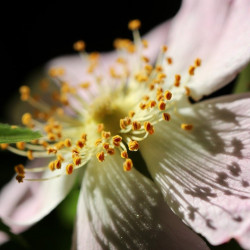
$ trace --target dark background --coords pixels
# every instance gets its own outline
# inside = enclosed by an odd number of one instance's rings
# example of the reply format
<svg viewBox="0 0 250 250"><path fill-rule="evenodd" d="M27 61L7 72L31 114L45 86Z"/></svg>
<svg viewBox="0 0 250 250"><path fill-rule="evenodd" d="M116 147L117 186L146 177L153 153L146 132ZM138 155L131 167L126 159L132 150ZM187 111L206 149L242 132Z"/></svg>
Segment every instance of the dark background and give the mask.
<svg viewBox="0 0 250 250"><path fill-rule="evenodd" d="M29 74L53 58L60 55L75 53L72 48L72 44L79 39L85 40L87 45L87 51L108 51L113 49L113 40L118 37L127 37L131 38L131 33L127 28L128 21L132 19L138 18L142 21L141 34L145 33L158 24L174 16L179 9L181 1L165 1L164 4L158 0L147 3L141 3L141 6L135 6L134 2L121 1L116 4L98 3L96 1L77 3L70 0L67 4L62 2L46 4L41 2L34 2L34 4L13 4L2 8L1 19L0 57L1 62L0 122L8 122L10 114L6 112L9 101L18 91L19 87L24 84ZM72 230L72 225L65 224L61 221L57 211L54 211L30 230L26 232L21 236L28 242L30 249L69 249L70 245ZM0 186L7 182L13 174L13 166L25 160L21 157L15 156L7 152L0 152L1 164ZM24 249L19 243L13 241L5 245L1 249ZM216 249L238 249L237 245L233 243L234 244L217 247Z"/></svg>

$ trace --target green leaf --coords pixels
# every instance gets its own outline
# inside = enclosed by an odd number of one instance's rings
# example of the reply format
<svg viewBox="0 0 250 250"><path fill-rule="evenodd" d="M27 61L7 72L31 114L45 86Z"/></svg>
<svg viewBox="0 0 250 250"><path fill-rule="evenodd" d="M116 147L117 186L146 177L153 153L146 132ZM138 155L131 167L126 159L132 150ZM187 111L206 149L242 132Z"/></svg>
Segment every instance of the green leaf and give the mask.
<svg viewBox="0 0 250 250"><path fill-rule="evenodd" d="M0 123L0 143L11 143L22 142L20 141L27 142L36 139L40 138L42 136L39 132L30 130L30 129L18 127L13 127L7 124L4 124Z"/></svg>
<svg viewBox="0 0 250 250"><path fill-rule="evenodd" d="M249 92L250 90L250 63L239 75L237 82L236 81L235 87L233 91L233 93L240 93Z"/></svg>

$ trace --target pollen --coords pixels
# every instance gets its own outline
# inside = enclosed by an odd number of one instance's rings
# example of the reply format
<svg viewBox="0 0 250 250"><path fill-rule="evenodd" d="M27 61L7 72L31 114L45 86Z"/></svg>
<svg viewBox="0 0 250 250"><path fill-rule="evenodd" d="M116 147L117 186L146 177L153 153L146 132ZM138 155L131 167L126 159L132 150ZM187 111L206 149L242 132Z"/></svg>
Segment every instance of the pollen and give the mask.
<svg viewBox="0 0 250 250"><path fill-rule="evenodd" d="M136 121L133 121L132 124L132 130L138 130L142 127L141 126L140 122Z"/></svg>
<svg viewBox="0 0 250 250"><path fill-rule="evenodd" d="M81 40L78 41L73 44L73 46L74 50L80 52L80 51L84 51L86 46L85 42Z"/></svg>
<svg viewBox="0 0 250 250"><path fill-rule="evenodd" d="M24 167L23 164L19 164L14 167L15 172L19 175L24 175L25 173Z"/></svg>
<svg viewBox="0 0 250 250"><path fill-rule="evenodd" d="M112 137L112 139L113 145L119 147L122 140L122 137L118 135L116 135Z"/></svg>
<svg viewBox="0 0 250 250"><path fill-rule="evenodd" d="M145 123L144 121L144 127L145 131L149 133L149 134L153 134L154 132L154 128L152 124L150 122L146 121Z"/></svg>
<svg viewBox="0 0 250 250"><path fill-rule="evenodd" d="M167 100L171 100L172 96L172 93L170 91L166 90L164 94L164 98Z"/></svg>
<svg viewBox="0 0 250 250"><path fill-rule="evenodd" d="M111 133L106 131L102 131L102 135L101 133L103 139L108 139L111 135Z"/></svg>
<svg viewBox="0 0 250 250"><path fill-rule="evenodd" d="M139 147L139 143L136 141L130 141L128 144L129 150L132 151L138 151Z"/></svg>
<svg viewBox="0 0 250 250"><path fill-rule="evenodd" d="M169 113L163 113L162 116L163 120L167 121L171 121L170 120L171 117Z"/></svg>
<svg viewBox="0 0 250 250"><path fill-rule="evenodd" d="M25 144L26 146L25 142L17 142L16 145L17 148L21 150L24 150L25 148Z"/></svg>
<svg viewBox="0 0 250 250"><path fill-rule="evenodd" d="M61 160L57 160L59 159L55 160L55 165L56 169L60 169L61 167Z"/></svg>
<svg viewBox="0 0 250 250"><path fill-rule="evenodd" d="M128 28L131 30L136 30L140 28L141 24L140 20L136 19L131 21L128 23Z"/></svg>
<svg viewBox="0 0 250 250"><path fill-rule="evenodd" d="M128 155L127 151L122 151L121 153L121 157L126 159L127 157L128 159Z"/></svg>
<svg viewBox="0 0 250 250"><path fill-rule="evenodd" d="M131 159L129 158L127 158L123 164L123 167L124 171L130 171L132 169L133 165L133 163Z"/></svg>
<svg viewBox="0 0 250 250"><path fill-rule="evenodd" d="M72 174L74 169L74 165L71 163L67 165L66 168L66 174L68 175Z"/></svg>
<svg viewBox="0 0 250 250"><path fill-rule="evenodd" d="M97 152L96 156L99 162L103 162L105 160L105 156L103 151L98 153Z"/></svg>
<svg viewBox="0 0 250 250"><path fill-rule="evenodd" d="M81 157L77 156L73 158L73 161L75 165L80 165L81 163Z"/></svg>
<svg viewBox="0 0 250 250"><path fill-rule="evenodd" d="M76 144L78 146L76 147L83 148L85 145L85 140L81 139L82 140L78 140Z"/></svg>
<svg viewBox="0 0 250 250"><path fill-rule="evenodd" d="M162 101L161 100L158 104L158 106L159 110L164 111L166 108L166 103Z"/></svg>
<svg viewBox="0 0 250 250"><path fill-rule="evenodd" d="M182 129L187 131L191 131L193 129L193 125L191 124L182 123L181 126Z"/></svg>

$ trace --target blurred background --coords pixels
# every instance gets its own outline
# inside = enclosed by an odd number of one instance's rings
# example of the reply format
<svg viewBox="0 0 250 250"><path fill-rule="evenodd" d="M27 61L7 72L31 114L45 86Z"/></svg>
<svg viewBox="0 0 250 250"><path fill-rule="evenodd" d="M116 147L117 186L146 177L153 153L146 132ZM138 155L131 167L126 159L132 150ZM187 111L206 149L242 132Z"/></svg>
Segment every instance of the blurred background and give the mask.
<svg viewBox="0 0 250 250"><path fill-rule="evenodd" d="M127 2L117 2L117 4L107 4L106 0L99 3L92 1L77 3L71 1L66 3L61 2L46 4L42 2L33 2L33 4L15 4L2 8L2 12L6 15L1 15L1 38L0 42L1 70L0 113L0 122L10 122L11 113L7 111L7 107L14 97L18 97L18 88L25 83L30 74L40 68L49 60L60 55L75 53L72 48L72 44L79 39L83 39L87 45L87 51L108 51L113 49L113 40L118 37L126 37L131 38L131 33L127 28L127 24L129 20L137 18L142 21L141 34L144 34L158 24L174 16L177 12L181 4L181 0L169 1L162 2L154 0L149 4L145 2L140 6ZM78 193L77 186L64 202L54 211L43 220L22 235L21 239L14 239L5 245L0 249L70 249L73 222ZM0 187L13 177L13 166L20 163L24 163L25 159L0 150L1 164ZM240 249L235 242L213 249Z"/></svg>

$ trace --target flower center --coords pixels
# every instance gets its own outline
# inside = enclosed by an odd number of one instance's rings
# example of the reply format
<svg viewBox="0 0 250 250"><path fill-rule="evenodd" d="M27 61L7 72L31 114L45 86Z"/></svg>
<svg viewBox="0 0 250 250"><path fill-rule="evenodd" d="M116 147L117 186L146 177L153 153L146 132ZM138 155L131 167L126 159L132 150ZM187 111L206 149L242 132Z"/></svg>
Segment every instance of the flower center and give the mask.
<svg viewBox="0 0 250 250"><path fill-rule="evenodd" d="M39 179L43 180L51 179L67 174L71 174L75 170L86 165L93 157L97 157L99 162L104 162L106 157L111 157L115 154L119 154L124 159L123 170L128 171L133 167L133 163L129 156L129 151L139 151L140 142L155 133L155 125L160 122L169 122L174 114L179 117L178 108L184 98L187 104L190 93L188 86L189 78L193 76L197 67L201 66L201 61L198 57L187 71L186 79L179 74L167 77L166 64L170 67L173 62L171 57L167 56L167 46L163 46L154 66L149 63L149 59L143 55L148 46L146 41L141 40L138 30L140 23L137 19L130 22L129 27L133 32L134 42L124 39L117 39L114 43L118 56L108 75L105 71L105 77L98 75L96 70L99 65L99 57L98 53L86 54L85 49L85 43L81 41L75 43L74 48L79 52L81 57L89 62L88 72L94 79L93 83L87 82L80 83L74 87L63 80L65 72L64 68L54 68L49 71L50 79L41 81L41 90L45 98L31 96L29 87L25 86L20 87L21 100L29 102L34 108L34 114L25 113L22 118L22 123L30 128L42 131L45 137L29 143L20 142L15 145L1 145L2 148L6 148L13 152L27 157L31 160L37 157L49 157L49 165L28 169L21 165L15 167L18 182L23 182L23 178L30 181L38 179L25 178L27 172L38 172L50 170L59 173L51 177ZM193 125L184 122L180 124L180 129L188 131L193 130ZM59 91L50 90L50 86L52 82L59 86ZM93 93L93 89L99 89L97 91Z"/></svg>

